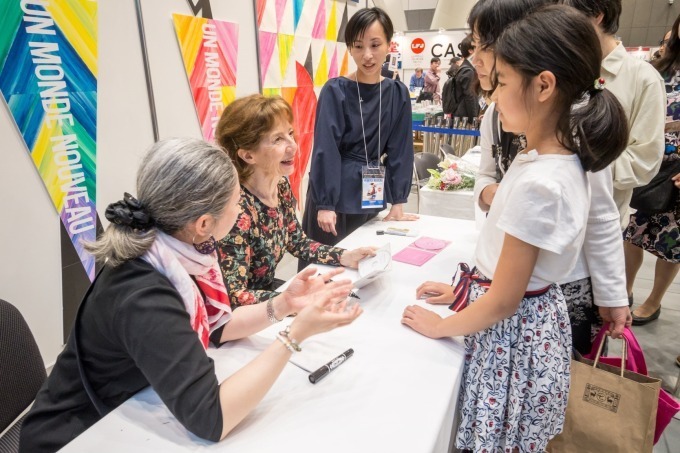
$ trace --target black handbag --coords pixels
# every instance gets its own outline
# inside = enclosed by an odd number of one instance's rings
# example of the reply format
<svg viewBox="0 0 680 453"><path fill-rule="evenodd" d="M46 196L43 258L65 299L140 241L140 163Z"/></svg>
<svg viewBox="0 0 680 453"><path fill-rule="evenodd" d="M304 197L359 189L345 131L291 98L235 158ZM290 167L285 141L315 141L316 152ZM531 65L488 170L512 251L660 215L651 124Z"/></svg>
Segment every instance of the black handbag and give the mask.
<svg viewBox="0 0 680 453"><path fill-rule="evenodd" d="M672 211L678 195L678 190L671 178L680 172L680 159L664 160L657 174L647 185L635 188L629 206L641 212L654 214Z"/></svg>

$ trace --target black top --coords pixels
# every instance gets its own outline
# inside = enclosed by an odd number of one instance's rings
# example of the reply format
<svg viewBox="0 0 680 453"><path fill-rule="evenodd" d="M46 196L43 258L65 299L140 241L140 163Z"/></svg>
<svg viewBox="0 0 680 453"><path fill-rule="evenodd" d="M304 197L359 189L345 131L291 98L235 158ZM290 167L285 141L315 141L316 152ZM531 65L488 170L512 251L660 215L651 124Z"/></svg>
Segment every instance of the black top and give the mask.
<svg viewBox="0 0 680 453"><path fill-rule="evenodd" d="M207 356L197 335L190 326L190 319L180 296L168 279L143 260L135 259L114 268L106 267L96 280L79 318L80 332L80 349L85 372L95 392L105 405L113 409L150 384L172 413L189 431L202 438L219 441L223 427L219 395L219 388L212 359ZM20 452L50 452L58 450L100 419L83 387L78 370L72 332L48 379L38 394L34 405L22 424Z"/></svg>
<svg viewBox="0 0 680 453"><path fill-rule="evenodd" d="M362 166L366 165L364 141L356 82L344 77L338 77L328 81L321 90L317 107L310 177L311 194L319 210L328 210L348 214L365 214L376 213L381 209L361 209ZM381 155L388 154L385 163L386 169L385 200L390 203L405 203L409 197L413 168L413 148L410 95L405 85L390 79L385 79L379 84L358 84L362 99L363 121L370 165L377 165ZM379 86L382 90L382 118L380 122L380 151L378 145Z"/></svg>
<svg viewBox="0 0 680 453"><path fill-rule="evenodd" d="M442 90L442 106L445 114L451 114L452 117L466 117L471 120L479 115L480 108L477 95L475 94L474 89L477 83L477 76L473 66L468 60L464 60L461 66L445 84Z"/></svg>

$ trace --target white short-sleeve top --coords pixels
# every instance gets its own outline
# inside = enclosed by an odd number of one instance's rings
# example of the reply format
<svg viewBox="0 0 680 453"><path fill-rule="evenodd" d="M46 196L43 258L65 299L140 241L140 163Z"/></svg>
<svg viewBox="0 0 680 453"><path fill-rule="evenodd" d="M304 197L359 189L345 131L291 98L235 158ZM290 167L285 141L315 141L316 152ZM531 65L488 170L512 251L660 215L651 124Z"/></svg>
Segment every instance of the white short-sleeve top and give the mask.
<svg viewBox="0 0 680 453"><path fill-rule="evenodd" d="M574 266L583 244L590 201L590 188L588 180L577 155L539 154L534 150L518 154L499 187L478 241L475 253L475 264L486 277L493 278L506 234L513 236L540 249L537 261L528 286L527 291L536 290L564 280Z"/></svg>

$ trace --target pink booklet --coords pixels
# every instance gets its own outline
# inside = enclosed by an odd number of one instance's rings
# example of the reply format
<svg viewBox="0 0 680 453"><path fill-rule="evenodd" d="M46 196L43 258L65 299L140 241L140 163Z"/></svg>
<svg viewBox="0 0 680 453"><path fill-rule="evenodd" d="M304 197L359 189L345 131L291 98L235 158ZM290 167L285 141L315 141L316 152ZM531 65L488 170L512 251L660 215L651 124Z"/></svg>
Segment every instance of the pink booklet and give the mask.
<svg viewBox="0 0 680 453"><path fill-rule="evenodd" d="M393 260L417 266L421 266L428 261L446 247L451 242L443 240L429 237L421 237L397 253L392 256Z"/></svg>

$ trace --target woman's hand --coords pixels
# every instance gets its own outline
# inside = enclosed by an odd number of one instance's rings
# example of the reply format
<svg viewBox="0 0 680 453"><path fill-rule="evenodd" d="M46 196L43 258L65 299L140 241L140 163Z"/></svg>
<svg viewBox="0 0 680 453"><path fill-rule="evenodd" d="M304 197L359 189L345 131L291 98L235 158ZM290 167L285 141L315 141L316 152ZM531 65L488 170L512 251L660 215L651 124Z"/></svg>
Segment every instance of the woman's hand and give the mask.
<svg viewBox="0 0 680 453"><path fill-rule="evenodd" d="M680 189L680 173L677 174L671 178L674 183L675 187Z"/></svg>
<svg viewBox="0 0 680 453"><path fill-rule="evenodd" d="M317 221L319 226L324 232L334 234L332 235L337 236L337 233L335 227L337 221L337 217L335 211L325 210L319 210L317 216Z"/></svg>
<svg viewBox="0 0 680 453"><path fill-rule="evenodd" d="M356 269L358 266L358 262L367 257L374 256L377 249L377 247L362 247L350 251L346 249L340 257L340 264L345 267Z"/></svg>
<svg viewBox="0 0 680 453"><path fill-rule="evenodd" d="M346 325L354 321L362 312L361 307L356 303L348 303L347 298L350 290L341 291L337 290L331 291L322 291L317 294L316 300L308 305L300 311L291 325L290 336L300 342L313 335L332 330L338 327Z"/></svg>
<svg viewBox="0 0 680 453"><path fill-rule="evenodd" d="M499 185L498 183L493 183L495 184L490 184L485 187L480 194L480 198L482 203L490 207L492 203L496 193Z"/></svg>
<svg viewBox="0 0 680 453"><path fill-rule="evenodd" d="M348 295L352 288L351 280L347 279L333 281L332 278L343 272L344 268L335 268L326 273L317 275L317 270L312 267L308 267L297 275L282 294L284 301L284 307L282 307L283 316L287 316L293 313L298 313L311 303L318 299L323 299L331 297L335 294L341 300ZM280 315L277 309L277 315Z"/></svg>
<svg viewBox="0 0 680 453"><path fill-rule="evenodd" d="M454 295L452 287L447 284L438 282L426 281L417 288L416 294L416 298L419 299L426 297L425 302L432 304L451 304L454 300Z"/></svg>
<svg viewBox="0 0 680 453"><path fill-rule="evenodd" d="M610 323L607 333L610 336L615 339L621 338L625 327L630 327L632 324L632 316L628 306L624 306L620 307L598 307L599 313L604 322Z"/></svg>
<svg viewBox="0 0 680 453"><path fill-rule="evenodd" d="M440 338L441 336L437 331L437 327L442 318L434 312L415 305L412 305L405 308L401 322L421 334L431 338Z"/></svg>
<svg viewBox="0 0 680 453"><path fill-rule="evenodd" d="M403 212L403 204L392 204L389 214L382 220L385 221L395 220L398 221L411 221L418 220L420 216L413 214Z"/></svg>

